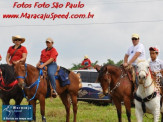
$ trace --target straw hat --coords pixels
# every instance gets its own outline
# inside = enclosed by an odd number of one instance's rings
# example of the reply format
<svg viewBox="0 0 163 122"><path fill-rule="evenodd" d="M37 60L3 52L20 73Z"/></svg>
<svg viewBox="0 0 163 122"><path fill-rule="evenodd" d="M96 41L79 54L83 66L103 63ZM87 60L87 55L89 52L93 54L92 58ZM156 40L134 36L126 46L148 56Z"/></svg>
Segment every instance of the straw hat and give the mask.
<svg viewBox="0 0 163 122"><path fill-rule="evenodd" d="M22 44L23 43L25 42L25 38L23 38L19 35L15 35L17 36L12 36L12 38L13 44L15 39L20 39Z"/></svg>
<svg viewBox="0 0 163 122"><path fill-rule="evenodd" d="M84 59L88 59L88 55L86 55L85 54Z"/></svg>

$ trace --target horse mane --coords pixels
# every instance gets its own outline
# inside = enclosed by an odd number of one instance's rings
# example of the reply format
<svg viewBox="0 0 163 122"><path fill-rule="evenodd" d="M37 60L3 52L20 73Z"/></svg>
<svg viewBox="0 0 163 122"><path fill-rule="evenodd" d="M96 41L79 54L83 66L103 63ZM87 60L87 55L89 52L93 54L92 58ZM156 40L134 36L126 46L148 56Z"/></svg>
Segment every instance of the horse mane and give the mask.
<svg viewBox="0 0 163 122"><path fill-rule="evenodd" d="M105 69L109 66L113 67L117 69L121 68L115 65L109 64L104 64L106 65L102 66L99 72L99 78L103 77L103 74L107 72L106 71ZM116 74L114 72L111 73Z"/></svg>
<svg viewBox="0 0 163 122"><path fill-rule="evenodd" d="M141 59L137 60L137 64L142 63L140 62L145 62L147 60L139 60Z"/></svg>
<svg viewBox="0 0 163 122"><path fill-rule="evenodd" d="M16 80L14 69L14 67L12 66L7 65L9 64L1 64L0 67L1 71L2 69L2 74L4 81L5 84L7 85L11 83Z"/></svg>

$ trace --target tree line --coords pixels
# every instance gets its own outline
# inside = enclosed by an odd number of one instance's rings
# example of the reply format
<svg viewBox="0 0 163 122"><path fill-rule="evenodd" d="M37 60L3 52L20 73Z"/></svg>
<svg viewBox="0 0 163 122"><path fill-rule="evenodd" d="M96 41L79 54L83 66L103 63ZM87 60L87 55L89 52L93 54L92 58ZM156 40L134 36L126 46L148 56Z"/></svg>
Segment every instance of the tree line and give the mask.
<svg viewBox="0 0 163 122"><path fill-rule="evenodd" d="M123 60L121 60L115 63L112 59L107 59L107 62L105 63L103 63L103 65L108 64L119 66L123 63ZM81 68L82 68L82 67L81 63L75 64L76 63L71 64L74 65L69 69L73 70L77 70ZM98 64L98 61L94 61L96 62L91 63L92 67L93 67Z"/></svg>

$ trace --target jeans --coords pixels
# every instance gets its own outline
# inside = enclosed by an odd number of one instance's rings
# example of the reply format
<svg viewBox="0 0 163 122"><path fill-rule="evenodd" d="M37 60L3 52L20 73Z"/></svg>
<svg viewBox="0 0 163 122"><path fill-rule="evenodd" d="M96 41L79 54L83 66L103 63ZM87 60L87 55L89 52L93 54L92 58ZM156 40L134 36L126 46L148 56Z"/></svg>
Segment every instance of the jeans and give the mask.
<svg viewBox="0 0 163 122"><path fill-rule="evenodd" d="M57 70L57 66L56 62L53 62L47 65L48 71L48 76L50 79L51 84L53 89L56 90L56 85L55 78L55 74Z"/></svg>
<svg viewBox="0 0 163 122"><path fill-rule="evenodd" d="M137 87L138 87L138 83L137 70L137 66L135 65L133 65L135 72L135 82Z"/></svg>

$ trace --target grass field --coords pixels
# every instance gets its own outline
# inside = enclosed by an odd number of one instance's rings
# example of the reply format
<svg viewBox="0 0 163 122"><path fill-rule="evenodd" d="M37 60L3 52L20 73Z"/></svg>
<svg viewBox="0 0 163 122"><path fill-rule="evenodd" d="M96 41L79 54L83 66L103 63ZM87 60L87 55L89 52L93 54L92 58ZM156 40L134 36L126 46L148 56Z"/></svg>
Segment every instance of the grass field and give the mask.
<svg viewBox="0 0 163 122"><path fill-rule="evenodd" d="M105 106L99 106L92 104L86 103L88 102L83 102L79 101L78 103L78 107L77 122L117 122L118 120L116 112L116 110L115 106L110 104L111 105ZM66 117L65 116L66 114L65 109L61 101L58 96L58 98L54 99L46 99L46 116L47 122L65 122ZM40 107L38 103L37 108L36 118L37 122L41 122ZM122 114L122 120L123 122L127 122L127 118L125 113L125 109L123 105ZM136 118L134 108L132 108L132 114L131 118L132 122L136 122ZM144 122L152 122L152 116L148 114L147 116L150 118L144 117ZM71 109L70 122L74 121L73 120L73 115L72 106ZM0 116L0 121L2 121L2 109L1 107ZM22 105L26 105L28 104L24 98ZM14 101L12 100L9 102L12 104L14 104ZM1 105L3 104L1 103L0 103Z"/></svg>

